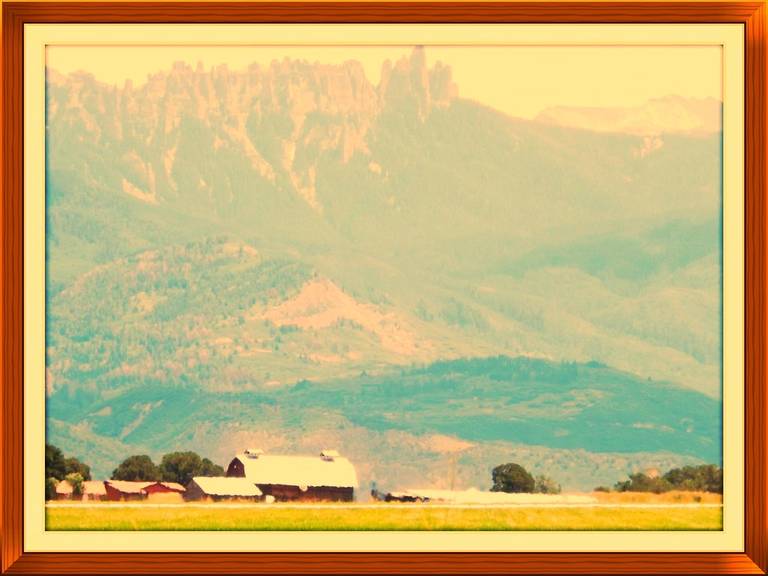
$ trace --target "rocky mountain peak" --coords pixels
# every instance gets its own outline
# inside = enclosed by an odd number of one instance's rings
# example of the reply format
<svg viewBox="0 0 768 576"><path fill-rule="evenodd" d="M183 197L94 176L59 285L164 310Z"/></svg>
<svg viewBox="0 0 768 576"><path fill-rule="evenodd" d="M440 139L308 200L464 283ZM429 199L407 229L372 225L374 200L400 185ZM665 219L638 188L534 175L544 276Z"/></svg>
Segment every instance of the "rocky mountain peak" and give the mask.
<svg viewBox="0 0 768 576"><path fill-rule="evenodd" d="M234 193L221 193L220 180L229 178L215 173L214 163L201 163L200 159L235 154L246 159L258 178L299 195L317 212L323 211L316 189L317 162L322 155L332 155L344 165L356 154L369 155L370 133L383 109L399 108L414 112L419 121L425 121L433 107L446 107L457 93L449 68L440 64L429 71L423 47L416 47L410 56L385 65L378 88L367 79L362 65L352 59L337 65L288 59L276 60L265 66L254 63L244 70L232 70L225 64L207 69L200 63L175 62L170 69L150 75L144 84L136 87L129 79L122 88L101 84L89 75L79 73L65 77L50 70L48 113L54 132L68 131L52 138L51 163L70 154L56 145L74 140L120 151L115 157L125 159L125 166L105 168L110 173L100 185L154 203L178 196L201 194L205 200L219 204ZM201 158L182 165L192 166L196 174L178 173L179 149L188 148L193 134L195 143L190 153ZM67 158L66 163L82 164L87 161L88 154ZM92 166L82 172L94 173Z"/></svg>
<svg viewBox="0 0 768 576"><path fill-rule="evenodd" d="M458 90L452 79L450 67L446 66L439 61L431 71L427 66L424 46L416 46L409 57L402 57L394 65L388 60L383 64L379 89L379 95L383 106L394 106L408 104L414 107L419 118L423 121L429 114L433 106L444 107L448 105L450 101L458 96Z"/></svg>

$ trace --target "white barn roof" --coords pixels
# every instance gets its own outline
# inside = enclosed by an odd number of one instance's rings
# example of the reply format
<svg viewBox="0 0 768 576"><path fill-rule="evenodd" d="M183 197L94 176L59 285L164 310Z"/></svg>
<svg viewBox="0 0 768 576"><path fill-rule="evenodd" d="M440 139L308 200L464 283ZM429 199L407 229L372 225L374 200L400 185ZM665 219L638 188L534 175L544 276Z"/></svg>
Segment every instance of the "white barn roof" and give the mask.
<svg viewBox="0 0 768 576"><path fill-rule="evenodd" d="M325 459L320 456L308 456L276 455L264 454L254 458L244 454L238 454L235 458L242 462L246 478L256 484L268 484L307 487L358 487L358 481L355 469L351 462L343 457L334 457L330 459Z"/></svg>
<svg viewBox="0 0 768 576"><path fill-rule="evenodd" d="M56 484L55 492L58 494L65 495L73 494L73 486L66 480L62 480Z"/></svg>
<svg viewBox="0 0 768 576"><path fill-rule="evenodd" d="M90 495L98 495L96 496L106 495L106 491L105 486L103 481L83 481L83 494Z"/></svg>
<svg viewBox="0 0 768 576"><path fill-rule="evenodd" d="M205 494L216 496L261 496L262 492L252 481L247 478L237 477L195 477L191 480L196 483Z"/></svg>
<svg viewBox="0 0 768 576"><path fill-rule="evenodd" d="M161 485L171 490L181 492L185 491L185 487L180 484L175 482L168 482L162 481L155 483Z"/></svg>

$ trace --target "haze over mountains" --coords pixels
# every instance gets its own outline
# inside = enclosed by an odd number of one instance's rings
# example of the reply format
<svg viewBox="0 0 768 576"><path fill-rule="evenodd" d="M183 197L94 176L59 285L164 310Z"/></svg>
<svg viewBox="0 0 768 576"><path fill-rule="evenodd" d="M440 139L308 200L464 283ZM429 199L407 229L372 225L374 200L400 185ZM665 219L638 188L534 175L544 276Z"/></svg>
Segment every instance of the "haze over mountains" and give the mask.
<svg viewBox="0 0 768 576"><path fill-rule="evenodd" d="M722 125L722 103L714 98L685 98L677 96L669 96L661 98L656 98L638 107L612 108L558 107L545 109L536 117L537 121L557 125L601 132L616 132L650 136L661 134L709 135L719 133Z"/></svg>
<svg viewBox="0 0 768 576"><path fill-rule="evenodd" d="M288 452L336 447L360 465L362 482L375 479L385 488L446 481L446 466L456 466L459 483L484 487L495 464L514 459L581 489L614 482L633 469L720 460L720 134L678 129L608 133L511 118L461 97L446 65L427 69L422 48L407 58L384 66L380 84L372 85L354 60L338 66L286 60L241 71L196 68L180 63L139 87L102 85L86 74L48 74L48 328L48 440L92 463L98 474L107 474L127 453L193 449L222 462L247 445ZM695 116L698 104L676 99L675 106Z"/></svg>

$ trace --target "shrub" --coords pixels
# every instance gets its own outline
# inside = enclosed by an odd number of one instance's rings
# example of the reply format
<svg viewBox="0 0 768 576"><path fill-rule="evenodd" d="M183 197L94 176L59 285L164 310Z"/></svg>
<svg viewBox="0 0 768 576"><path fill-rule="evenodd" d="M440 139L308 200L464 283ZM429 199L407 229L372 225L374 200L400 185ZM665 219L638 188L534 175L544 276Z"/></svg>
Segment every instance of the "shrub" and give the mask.
<svg viewBox="0 0 768 576"><path fill-rule="evenodd" d="M548 476L538 475L535 479L534 493L551 494L559 494L561 491L561 486Z"/></svg>

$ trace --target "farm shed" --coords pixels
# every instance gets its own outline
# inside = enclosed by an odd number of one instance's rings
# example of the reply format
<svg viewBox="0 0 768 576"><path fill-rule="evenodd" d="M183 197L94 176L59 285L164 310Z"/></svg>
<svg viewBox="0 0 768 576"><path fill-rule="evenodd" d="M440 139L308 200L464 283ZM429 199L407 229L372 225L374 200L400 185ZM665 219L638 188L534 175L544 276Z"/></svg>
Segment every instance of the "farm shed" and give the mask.
<svg viewBox="0 0 768 576"><path fill-rule="evenodd" d="M105 485L108 500L139 500L157 494L183 494L185 490L183 486L177 483L169 482L143 481L144 482L108 480Z"/></svg>
<svg viewBox="0 0 768 576"><path fill-rule="evenodd" d="M243 477L257 485L265 496L271 496L278 501L353 501L354 491L358 486L356 471L351 462L333 450L324 450L317 456L271 455L259 450L249 449L235 457L230 463L226 473L227 477Z"/></svg>
<svg viewBox="0 0 768 576"><path fill-rule="evenodd" d="M185 492L185 488L180 484L173 482L155 482L146 487L144 490L150 496L154 494L163 493L173 493L182 494Z"/></svg>
<svg viewBox="0 0 768 576"><path fill-rule="evenodd" d="M103 500L107 498L107 494L104 481L94 481L84 481L82 484L82 500Z"/></svg>
<svg viewBox="0 0 768 576"><path fill-rule="evenodd" d="M62 480L56 484L55 493L56 491L56 500L65 500L72 499L73 495L73 486L66 480Z"/></svg>
<svg viewBox="0 0 768 576"><path fill-rule="evenodd" d="M246 478L236 477L194 477L186 487L186 491L184 496L186 500L196 500L209 499L214 501L227 500L249 500L253 501L261 499L262 494L261 490L252 482Z"/></svg>
<svg viewBox="0 0 768 576"><path fill-rule="evenodd" d="M156 482L145 482L128 481L108 480L104 482L107 495L107 499L112 501L129 500L140 500L145 498L147 494L145 490L150 485L156 484Z"/></svg>

